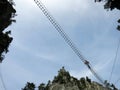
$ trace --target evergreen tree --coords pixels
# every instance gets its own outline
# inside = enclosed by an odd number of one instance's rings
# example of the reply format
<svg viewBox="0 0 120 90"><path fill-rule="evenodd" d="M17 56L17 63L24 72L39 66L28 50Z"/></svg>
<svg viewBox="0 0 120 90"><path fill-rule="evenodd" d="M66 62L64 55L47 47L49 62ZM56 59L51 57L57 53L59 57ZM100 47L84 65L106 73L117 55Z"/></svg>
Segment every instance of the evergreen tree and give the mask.
<svg viewBox="0 0 120 90"><path fill-rule="evenodd" d="M33 83L27 82L26 86L21 90L35 90L35 84Z"/></svg>
<svg viewBox="0 0 120 90"><path fill-rule="evenodd" d="M45 85L46 84L42 83L38 86L38 90L45 90Z"/></svg>
<svg viewBox="0 0 120 90"><path fill-rule="evenodd" d="M0 0L0 61L1 63L4 58L4 53L7 53L8 52L8 48L13 39L13 38L8 35L11 34L11 31L4 32L5 28L6 28L10 25L11 25L12 22L16 22L15 21L13 18L15 15L16 11L13 7L13 1L10 0L9 2L6 0Z"/></svg>
<svg viewBox="0 0 120 90"><path fill-rule="evenodd" d="M120 0L95 0L95 2L99 2L104 1L105 2L104 7L104 8L108 10L112 10L116 8L116 9L120 10ZM120 32L120 25L118 25L117 28ZM120 19L119 18L118 23L120 23Z"/></svg>

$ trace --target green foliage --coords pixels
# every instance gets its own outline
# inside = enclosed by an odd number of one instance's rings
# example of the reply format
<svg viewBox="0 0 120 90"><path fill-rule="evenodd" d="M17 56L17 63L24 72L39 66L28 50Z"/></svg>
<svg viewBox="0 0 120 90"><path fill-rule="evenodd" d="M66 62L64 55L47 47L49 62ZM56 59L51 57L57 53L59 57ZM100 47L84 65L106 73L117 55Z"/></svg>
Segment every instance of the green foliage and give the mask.
<svg viewBox="0 0 120 90"><path fill-rule="evenodd" d="M0 3L0 61L1 63L4 58L4 53L7 53L8 52L8 48L13 39L13 38L8 35L11 34L11 31L4 32L5 28L6 28L10 25L11 25L12 22L16 22L15 21L13 18L15 15L16 11L13 7L12 5L14 5L12 3L13 1L8 2L7 0L1 0Z"/></svg>
<svg viewBox="0 0 120 90"><path fill-rule="evenodd" d="M42 83L38 86L38 90L45 90L45 86L46 87L44 83Z"/></svg>
<svg viewBox="0 0 120 90"><path fill-rule="evenodd" d="M120 32L120 26L119 24L117 28ZM118 23L120 24L120 20L119 18Z"/></svg>
<svg viewBox="0 0 120 90"><path fill-rule="evenodd" d="M26 86L21 90L35 90L35 84L33 83L27 82Z"/></svg>
<svg viewBox="0 0 120 90"><path fill-rule="evenodd" d="M104 1L105 2L104 7L106 9L110 9L111 10L115 9L115 8L120 10L120 0L95 0L95 2L99 2Z"/></svg>
<svg viewBox="0 0 120 90"><path fill-rule="evenodd" d="M85 80L86 82L85 78L81 78L80 81L81 85L80 85L82 89L85 89L86 88L86 84Z"/></svg>
<svg viewBox="0 0 120 90"><path fill-rule="evenodd" d="M12 42L13 38L8 36L10 35L9 34L12 32L10 31L9 31L5 33L0 33L0 61L1 63L4 58L3 52L7 53L8 51L9 44Z"/></svg>
<svg viewBox="0 0 120 90"><path fill-rule="evenodd" d="M58 71L58 75L56 76L55 77L51 83L50 79L47 84L42 83L39 85L37 90L70 90L68 89L73 90L119 90L112 84L113 85L109 84L109 86L111 87L107 88L100 84L96 82L92 82L91 79L87 78L89 77L84 78L84 77L79 80L76 78L72 76L70 76L69 72L64 69L66 68L62 67L63 68ZM35 85L31 85L31 83L27 83L24 89L21 90L33 90L35 89L30 89L30 87L35 87ZM108 85L107 81L106 82Z"/></svg>
<svg viewBox="0 0 120 90"><path fill-rule="evenodd" d="M104 8L108 10L112 10L116 8L116 9L120 10L120 0L95 0L95 2L99 2L104 1L104 3L105 1ZM120 32L120 25L118 25L117 27L117 31L118 29ZM118 20L119 21L120 21L120 19ZM120 23L120 22L117 22L119 23Z"/></svg>
<svg viewBox="0 0 120 90"><path fill-rule="evenodd" d="M11 3L10 3L6 0L2 1L0 1L0 31L2 31L10 25L11 25L12 22L16 22L15 21L13 18L15 15L16 11L13 7Z"/></svg>
<svg viewBox="0 0 120 90"><path fill-rule="evenodd" d="M61 68L58 72L58 75L54 77L53 83L56 83L65 84L65 83L70 81L70 76L69 72L67 72L64 68L63 66L62 69Z"/></svg>

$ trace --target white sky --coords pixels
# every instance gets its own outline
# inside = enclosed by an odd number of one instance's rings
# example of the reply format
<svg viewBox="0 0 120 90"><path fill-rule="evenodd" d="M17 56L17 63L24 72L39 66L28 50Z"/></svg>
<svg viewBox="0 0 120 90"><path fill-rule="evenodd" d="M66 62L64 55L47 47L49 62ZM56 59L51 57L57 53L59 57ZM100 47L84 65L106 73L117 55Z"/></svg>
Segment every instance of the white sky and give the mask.
<svg viewBox="0 0 120 90"><path fill-rule="evenodd" d="M93 80L97 81L95 78L83 63L79 59L74 53L71 49L60 36L51 24L46 18L37 6L35 5L34 0L15 0L16 5L15 8L16 8L18 16L16 17L17 23L12 24L7 30L12 30L12 35L14 39L10 47L10 52L7 54L5 59L2 64L2 72L5 84L8 90L21 90L25 85L28 81L33 82L38 85L42 82L46 83L48 80L52 80L57 73L57 72L63 65L70 73L70 74L78 78L88 76ZM94 3L94 1L86 0L41 0L46 6L51 13L75 43L86 58L90 61L92 65L99 74L103 79L108 80L109 78L117 46L120 33L116 30L117 22L116 22L119 17L120 12L116 10L112 11L107 11L103 9L103 3ZM120 74L119 69L118 69L120 65L119 61L120 57L119 56L120 52L119 50L115 68L111 82L113 83L119 78ZM0 90L4 89L3 88L1 82L0 84ZM120 84L118 82L117 86Z"/></svg>

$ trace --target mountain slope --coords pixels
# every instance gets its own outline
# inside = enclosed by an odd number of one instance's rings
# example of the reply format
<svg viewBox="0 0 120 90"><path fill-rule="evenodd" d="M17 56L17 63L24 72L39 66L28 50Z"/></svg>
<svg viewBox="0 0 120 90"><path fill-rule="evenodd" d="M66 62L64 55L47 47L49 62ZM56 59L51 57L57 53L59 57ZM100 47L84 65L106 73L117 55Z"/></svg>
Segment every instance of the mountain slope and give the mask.
<svg viewBox="0 0 120 90"><path fill-rule="evenodd" d="M41 83L37 88L39 89L35 89L35 87L36 87L34 83L32 83L28 82L24 88L21 90L118 90L113 84L111 85L105 81L105 82L107 85L107 87L103 86L104 85L97 83L99 82L92 81L87 77L85 78L83 77L78 80L78 79L70 75L69 72L64 69L64 67L61 67L63 68L58 71L58 75L54 77L55 78L51 81L49 80L47 84Z"/></svg>

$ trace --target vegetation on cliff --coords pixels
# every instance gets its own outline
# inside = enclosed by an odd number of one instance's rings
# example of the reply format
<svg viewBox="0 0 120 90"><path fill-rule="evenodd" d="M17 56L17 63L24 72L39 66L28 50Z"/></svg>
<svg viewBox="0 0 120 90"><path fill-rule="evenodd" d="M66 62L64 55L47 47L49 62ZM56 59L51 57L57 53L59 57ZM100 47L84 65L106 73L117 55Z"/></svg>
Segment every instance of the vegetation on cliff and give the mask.
<svg viewBox="0 0 120 90"><path fill-rule="evenodd" d="M55 78L51 81L49 80L47 84L42 83L37 87L38 89L36 90L119 90L112 84L111 86L108 82L109 87L106 87L101 84L98 83L93 81L87 77L85 78L83 77L78 80L78 79L70 75L69 72L64 69L64 67L61 67L63 68L58 71L58 75L54 77ZM34 83L27 82L26 86L21 90L35 90L36 87Z"/></svg>

